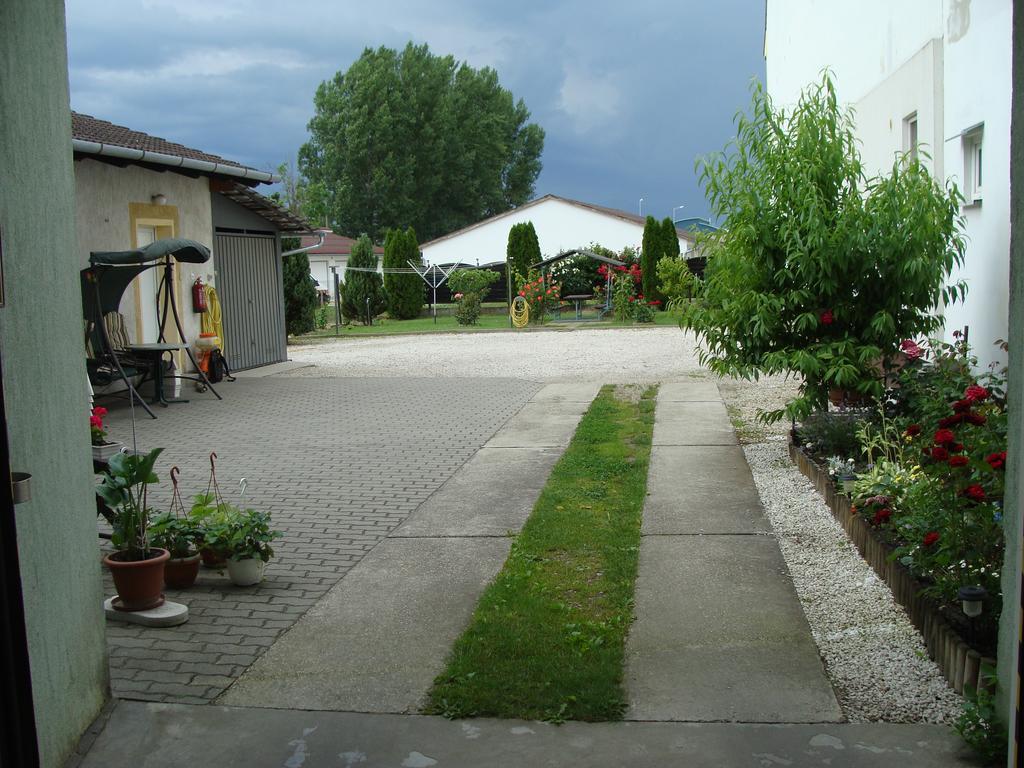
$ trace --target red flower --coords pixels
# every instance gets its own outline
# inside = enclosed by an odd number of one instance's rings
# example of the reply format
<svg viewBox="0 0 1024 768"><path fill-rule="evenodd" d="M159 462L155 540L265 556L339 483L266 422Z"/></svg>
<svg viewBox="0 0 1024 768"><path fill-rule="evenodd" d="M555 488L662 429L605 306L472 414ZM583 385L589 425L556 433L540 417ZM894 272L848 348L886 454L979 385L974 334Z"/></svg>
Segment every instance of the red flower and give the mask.
<svg viewBox="0 0 1024 768"><path fill-rule="evenodd" d="M1006 452L1002 452L992 453L986 457L985 461L995 470L1005 470Z"/></svg>
<svg viewBox="0 0 1024 768"><path fill-rule="evenodd" d="M952 406L953 410L958 413L961 413L969 410L973 404L973 401L968 399L962 399L955 402Z"/></svg>
<svg viewBox="0 0 1024 768"><path fill-rule="evenodd" d="M912 340L907 339L900 343L900 349L909 360L915 360L919 358L924 354L924 350Z"/></svg>
<svg viewBox="0 0 1024 768"><path fill-rule="evenodd" d="M973 425L981 425L985 424L987 419L983 414L977 413L969 413L965 415L965 420Z"/></svg>
<svg viewBox="0 0 1024 768"><path fill-rule="evenodd" d="M959 494L972 501L979 502L985 501L986 496L984 489L980 484L972 484L963 489Z"/></svg>
<svg viewBox="0 0 1024 768"><path fill-rule="evenodd" d="M982 401L986 400L990 394L988 390L980 385L975 384L966 388L964 395L965 398L973 402Z"/></svg>
<svg viewBox="0 0 1024 768"><path fill-rule="evenodd" d="M964 451L964 445L960 443L953 443L948 446L949 451L954 453L958 453Z"/></svg>
<svg viewBox="0 0 1024 768"><path fill-rule="evenodd" d="M910 437L914 437L920 434L922 430L920 424L911 424L906 428L905 434Z"/></svg>
<svg viewBox="0 0 1024 768"><path fill-rule="evenodd" d="M661 304L661 300L653 300L649 302L649 305L653 306L657 306Z"/></svg>
<svg viewBox="0 0 1024 768"><path fill-rule="evenodd" d="M888 522L891 517L891 510L888 508L882 508L875 513L872 523L877 526L878 525Z"/></svg>
<svg viewBox="0 0 1024 768"><path fill-rule="evenodd" d="M947 449L940 446L938 446L931 449L931 456L934 460L939 461L946 461L949 457L949 453Z"/></svg>
<svg viewBox="0 0 1024 768"><path fill-rule="evenodd" d="M957 413L955 414L941 419L938 423L941 428L947 428L961 423L964 419L964 413Z"/></svg>
<svg viewBox="0 0 1024 768"><path fill-rule="evenodd" d="M933 438L936 445L945 445L953 443L955 440L955 436L952 430L943 428L936 431Z"/></svg>
<svg viewBox="0 0 1024 768"><path fill-rule="evenodd" d="M90 426L98 428L102 428L103 424L101 417L93 414L90 418Z"/></svg>
<svg viewBox="0 0 1024 768"><path fill-rule="evenodd" d="M93 408L92 413L93 415L101 417L107 415L108 411L109 410L102 406L97 406Z"/></svg>
<svg viewBox="0 0 1024 768"><path fill-rule="evenodd" d="M926 547L930 547L934 545L940 538L940 534L934 531L928 533L923 537L922 544Z"/></svg>
<svg viewBox="0 0 1024 768"><path fill-rule="evenodd" d="M949 460L949 465L952 467L962 467L968 465L969 459L965 456L952 456Z"/></svg>
<svg viewBox="0 0 1024 768"><path fill-rule="evenodd" d="M820 314L820 320L821 324L826 325L830 325L834 322L834 318L833 314L831 310L826 310Z"/></svg>

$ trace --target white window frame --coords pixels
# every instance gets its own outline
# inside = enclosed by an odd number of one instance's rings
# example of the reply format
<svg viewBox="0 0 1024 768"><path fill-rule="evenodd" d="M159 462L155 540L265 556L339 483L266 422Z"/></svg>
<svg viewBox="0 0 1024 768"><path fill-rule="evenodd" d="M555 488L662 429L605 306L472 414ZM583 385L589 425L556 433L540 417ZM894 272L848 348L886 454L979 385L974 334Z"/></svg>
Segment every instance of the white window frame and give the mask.
<svg viewBox="0 0 1024 768"><path fill-rule="evenodd" d="M918 150L920 142L918 114L916 110L903 118L903 150L911 161L919 158Z"/></svg>
<svg viewBox="0 0 1024 768"><path fill-rule="evenodd" d="M984 165L983 142L983 123L962 132L962 143L964 162L964 186L963 193L968 206L981 203L983 196Z"/></svg>

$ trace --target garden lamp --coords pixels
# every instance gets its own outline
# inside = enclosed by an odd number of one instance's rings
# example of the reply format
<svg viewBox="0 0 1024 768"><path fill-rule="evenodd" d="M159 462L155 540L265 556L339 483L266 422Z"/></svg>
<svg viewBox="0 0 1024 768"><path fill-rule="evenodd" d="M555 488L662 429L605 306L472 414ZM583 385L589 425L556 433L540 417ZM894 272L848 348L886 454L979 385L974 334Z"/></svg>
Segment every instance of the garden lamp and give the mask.
<svg viewBox="0 0 1024 768"><path fill-rule="evenodd" d="M958 591L958 599L961 600L963 613L970 618L974 618L980 615L983 609L983 601L987 594L987 590L980 586L963 586Z"/></svg>

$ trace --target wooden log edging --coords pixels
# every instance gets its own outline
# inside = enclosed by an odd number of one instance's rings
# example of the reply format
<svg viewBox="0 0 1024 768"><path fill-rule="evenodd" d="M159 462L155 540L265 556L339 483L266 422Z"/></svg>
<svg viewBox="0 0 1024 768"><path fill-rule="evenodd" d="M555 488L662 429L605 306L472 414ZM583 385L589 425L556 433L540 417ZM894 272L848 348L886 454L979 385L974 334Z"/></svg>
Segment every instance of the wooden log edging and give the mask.
<svg viewBox="0 0 1024 768"><path fill-rule="evenodd" d="M931 659L935 661L943 675L957 693L963 694L965 687L992 689L992 684L982 679L983 675L992 674L996 665L996 659L982 656L971 648L941 613L935 600L921 594L924 588L901 562L890 558L893 548L877 536L875 531L864 518L851 511L851 499L838 491L828 472L820 467L796 444L789 440L789 456L796 466L812 483L863 558L890 588L896 601L904 608L911 621L922 635Z"/></svg>

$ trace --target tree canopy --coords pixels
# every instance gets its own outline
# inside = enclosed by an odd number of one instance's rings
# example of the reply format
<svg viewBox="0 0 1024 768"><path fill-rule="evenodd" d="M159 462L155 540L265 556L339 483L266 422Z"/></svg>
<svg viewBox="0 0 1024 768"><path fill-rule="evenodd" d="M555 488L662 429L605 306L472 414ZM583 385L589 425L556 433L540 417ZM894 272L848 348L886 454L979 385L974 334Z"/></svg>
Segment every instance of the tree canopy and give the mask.
<svg viewBox="0 0 1024 768"><path fill-rule="evenodd" d="M314 100L315 114L308 126L312 138L299 151L299 167L308 184L309 214L319 221L326 215L336 232L351 236L364 233L379 241L387 228L412 227L426 241L528 201L541 168L544 130L529 121L530 111L498 82L498 74L491 68L476 69L449 56L432 55L427 46L409 43L402 52L388 48L366 49L355 63L318 87Z"/></svg>
<svg viewBox="0 0 1024 768"><path fill-rule="evenodd" d="M963 263L964 245L959 205L962 199L955 186L941 187L917 159L900 156L887 175L865 178L850 113L839 108L833 82L826 73L821 82L806 89L793 110L777 109L759 84L755 86L749 115L738 118L737 135L729 152L714 154L700 161L701 176L714 212L726 220L722 230L704 242L709 261L699 299L683 320L701 340L700 361L716 373L753 379L762 374L795 373L801 380L800 394L785 410L765 414L766 418L799 417L827 405L828 389L878 396L884 387L883 372L897 356L899 342L937 330L942 321L935 309L965 296L964 282L946 283L954 269Z"/></svg>

